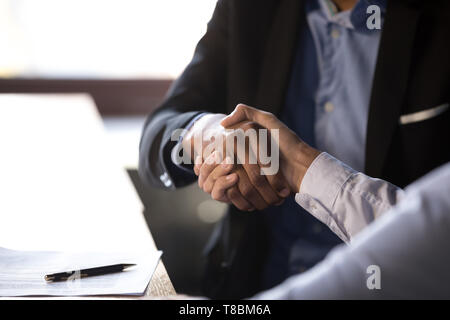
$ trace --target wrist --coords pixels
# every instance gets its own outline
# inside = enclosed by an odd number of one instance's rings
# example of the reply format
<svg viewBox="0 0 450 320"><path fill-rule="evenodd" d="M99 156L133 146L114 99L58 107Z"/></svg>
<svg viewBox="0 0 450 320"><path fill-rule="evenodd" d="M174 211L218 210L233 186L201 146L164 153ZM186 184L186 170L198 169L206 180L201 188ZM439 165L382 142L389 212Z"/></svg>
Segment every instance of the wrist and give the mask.
<svg viewBox="0 0 450 320"><path fill-rule="evenodd" d="M300 142L297 148L295 148L295 152L290 165L292 166L292 178L290 182L291 190L294 193L298 193L303 179L308 169L317 156L322 152L316 149L311 147L304 142Z"/></svg>

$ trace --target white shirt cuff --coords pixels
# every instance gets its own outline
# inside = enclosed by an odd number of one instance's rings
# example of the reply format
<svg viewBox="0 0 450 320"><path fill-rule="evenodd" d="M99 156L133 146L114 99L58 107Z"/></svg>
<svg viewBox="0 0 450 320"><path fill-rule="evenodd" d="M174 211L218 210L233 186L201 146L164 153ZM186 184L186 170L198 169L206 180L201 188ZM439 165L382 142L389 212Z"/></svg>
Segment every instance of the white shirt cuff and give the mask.
<svg viewBox="0 0 450 320"><path fill-rule="evenodd" d="M342 239L349 242L350 236L347 234L345 226L341 225L333 216L331 210L343 186L346 182L355 172L354 170L332 156L323 151L312 163L308 169L302 181L299 192L295 196L295 201L306 210L326 225Z"/></svg>
<svg viewBox="0 0 450 320"><path fill-rule="evenodd" d="M322 152L313 162L308 169L302 181L300 188L299 193L308 195L321 201L326 207L331 208L339 192L344 184L352 174L357 172L332 156L325 152Z"/></svg>

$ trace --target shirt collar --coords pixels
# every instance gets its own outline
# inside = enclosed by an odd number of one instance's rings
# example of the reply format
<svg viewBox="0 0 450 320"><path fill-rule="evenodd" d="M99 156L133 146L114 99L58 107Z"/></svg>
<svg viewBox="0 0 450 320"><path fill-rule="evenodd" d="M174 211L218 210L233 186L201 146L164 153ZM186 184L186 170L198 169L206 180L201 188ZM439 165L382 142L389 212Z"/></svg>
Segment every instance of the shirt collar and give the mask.
<svg viewBox="0 0 450 320"><path fill-rule="evenodd" d="M383 16L386 6L386 0L360 0L356 3L354 8L352 10L342 11L340 13L337 7L332 0L319 0L320 6L325 15L330 22L338 24L348 28L355 29L365 28L368 16L366 11L368 6L372 5L376 5L380 7L382 16Z"/></svg>

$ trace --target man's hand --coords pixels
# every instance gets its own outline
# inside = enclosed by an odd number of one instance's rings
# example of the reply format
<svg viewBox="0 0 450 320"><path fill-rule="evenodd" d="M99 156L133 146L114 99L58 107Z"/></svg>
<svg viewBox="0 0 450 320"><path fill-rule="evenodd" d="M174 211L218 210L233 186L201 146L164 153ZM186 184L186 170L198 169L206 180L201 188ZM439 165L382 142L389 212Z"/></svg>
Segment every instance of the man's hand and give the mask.
<svg viewBox="0 0 450 320"><path fill-rule="evenodd" d="M299 192L302 180L307 170L313 161L321 152L309 146L296 136L296 134L287 127L272 114L244 105L240 104L231 115L223 119L221 123L225 126L235 127L237 125L250 122L254 125L262 126L270 130L278 129L279 135L279 146L281 158L281 169L283 173L283 177L288 183L290 188L290 192L295 193ZM239 185L235 185L240 178L238 169L231 175L227 174L232 171L233 166L228 163L232 162L227 158L219 167L220 157L218 153L213 154L203 163L199 157L196 161L194 169L195 173L199 176L199 186L206 192L211 193L213 199L221 201L232 200L234 204L243 210L251 210L247 208L251 205L239 191ZM244 180L243 184L246 185L248 182Z"/></svg>
<svg viewBox="0 0 450 320"><path fill-rule="evenodd" d="M243 104L239 104L231 114L222 120L221 124L225 127L232 126L243 121L250 121L262 126L270 130L279 129L279 146L281 161L281 169L286 180L290 187L290 191L294 193L298 193L301 185L301 182L307 170L316 157L321 153L319 151L311 147L304 142L291 130L272 114L247 106Z"/></svg>
<svg viewBox="0 0 450 320"><path fill-rule="evenodd" d="M215 200L223 202L230 202L226 194L225 195L226 190L237 183L239 179L237 173L228 174L235 168L229 157L219 164L216 163L220 160L220 155L216 152L215 152L206 159L204 164L202 166L202 159L198 155L195 161L194 171L197 176L199 176L198 181L198 185L205 193L210 193L212 198Z"/></svg>
<svg viewBox="0 0 450 320"><path fill-rule="evenodd" d="M220 171L214 171L222 159L217 158L211 159L213 149L207 147L220 138L223 143L221 152L219 152L220 156L229 154L229 150L226 149L226 143L230 138L228 133L220 123L226 115L206 115L196 122L183 140L183 149L196 159L197 164L209 159L213 164L202 166L202 173L199 168L196 172L199 176L199 186L207 192L214 193L214 197L220 201L231 202L237 207L242 210L249 211L256 209L261 210L271 205L281 204L290 193L289 188L284 179L281 172L274 175L270 175L266 176L261 174L261 168L264 167L260 162L250 163L249 158L249 149L245 151L245 159L240 159L242 164L236 164L238 153L238 147L233 148L233 154L229 161L235 163L230 169L236 174L237 184L225 190L223 189L224 181L220 180L219 186L214 189L211 181L217 180ZM250 129L259 129L261 127L255 123L244 121L245 122L233 124L230 128L235 129L242 129L244 132ZM209 174L214 172L214 175L208 180Z"/></svg>
<svg viewBox="0 0 450 320"><path fill-rule="evenodd" d="M226 132L224 127L219 123L227 116L224 114L207 114L198 119L187 133L183 139L182 144L184 151L190 155L190 159L193 160L198 156L202 156L202 159L206 159L212 152L208 150L208 146L214 143L217 137L225 136Z"/></svg>

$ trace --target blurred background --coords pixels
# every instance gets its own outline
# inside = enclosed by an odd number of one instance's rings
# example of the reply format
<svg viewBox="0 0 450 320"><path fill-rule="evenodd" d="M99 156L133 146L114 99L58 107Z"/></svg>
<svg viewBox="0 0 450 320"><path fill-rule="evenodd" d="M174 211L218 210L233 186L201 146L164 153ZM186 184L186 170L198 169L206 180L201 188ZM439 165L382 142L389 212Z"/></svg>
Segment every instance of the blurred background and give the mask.
<svg viewBox="0 0 450 320"><path fill-rule="evenodd" d="M0 93L89 93L93 98L104 122L108 135L115 147L116 155L128 172L145 207L144 214L157 246L164 251L163 260L176 290L183 293L200 294L200 278L203 266L202 250L214 225L223 216L225 206L211 200L194 185L172 192L143 187L137 175L138 147L141 129L146 116L159 105L171 83L182 71L191 58L196 44L205 32L215 5L216 0L0 0Z"/></svg>

